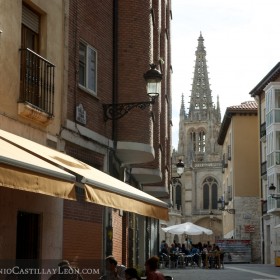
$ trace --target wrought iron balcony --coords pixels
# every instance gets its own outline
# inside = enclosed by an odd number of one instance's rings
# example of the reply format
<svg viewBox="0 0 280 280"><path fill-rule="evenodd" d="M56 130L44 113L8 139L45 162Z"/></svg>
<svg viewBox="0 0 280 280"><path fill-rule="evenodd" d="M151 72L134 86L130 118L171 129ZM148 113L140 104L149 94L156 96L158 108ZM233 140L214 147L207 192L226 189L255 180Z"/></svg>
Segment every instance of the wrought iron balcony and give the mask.
<svg viewBox="0 0 280 280"><path fill-rule="evenodd" d="M27 48L28 49L20 49L21 53L21 62L20 81L21 83L20 88L20 92L19 103L22 103L31 110L35 110L39 114L41 113L46 115L48 118L52 118L54 114L54 72L55 66L51 63L33 51ZM20 115L28 114L26 108L21 110Z"/></svg>

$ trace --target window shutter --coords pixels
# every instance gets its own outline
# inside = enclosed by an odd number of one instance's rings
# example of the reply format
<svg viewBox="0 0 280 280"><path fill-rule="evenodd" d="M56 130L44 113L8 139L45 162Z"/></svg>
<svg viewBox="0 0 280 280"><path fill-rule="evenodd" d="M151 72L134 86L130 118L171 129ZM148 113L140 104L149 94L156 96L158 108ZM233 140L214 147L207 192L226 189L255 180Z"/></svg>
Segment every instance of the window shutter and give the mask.
<svg viewBox="0 0 280 280"><path fill-rule="evenodd" d="M22 23L26 26L33 31L38 34L39 32L39 19L40 21L39 15L35 13L27 7L23 5L22 14Z"/></svg>

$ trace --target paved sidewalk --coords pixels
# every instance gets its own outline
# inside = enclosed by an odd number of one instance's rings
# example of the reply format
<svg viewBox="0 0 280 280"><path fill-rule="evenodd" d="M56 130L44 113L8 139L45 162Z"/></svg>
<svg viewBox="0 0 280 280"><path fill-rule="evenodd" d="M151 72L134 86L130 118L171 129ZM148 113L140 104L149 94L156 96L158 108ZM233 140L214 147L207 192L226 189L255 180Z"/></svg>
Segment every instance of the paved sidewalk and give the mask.
<svg viewBox="0 0 280 280"><path fill-rule="evenodd" d="M226 264L224 269L213 269L191 268L165 269L160 270L165 276L170 275L176 280L183 280L187 279L200 280L257 280L280 279L280 267L276 267L272 265L254 264Z"/></svg>

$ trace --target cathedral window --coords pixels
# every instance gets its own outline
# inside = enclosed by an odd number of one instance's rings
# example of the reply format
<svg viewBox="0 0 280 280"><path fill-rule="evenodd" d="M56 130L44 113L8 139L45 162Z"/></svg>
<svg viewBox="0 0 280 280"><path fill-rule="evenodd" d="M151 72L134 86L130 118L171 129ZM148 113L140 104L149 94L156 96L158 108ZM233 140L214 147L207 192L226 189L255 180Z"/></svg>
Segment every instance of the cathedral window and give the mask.
<svg viewBox="0 0 280 280"><path fill-rule="evenodd" d="M181 196L181 185L177 184L176 187L175 198L175 202L177 210L180 210L182 205Z"/></svg>
<svg viewBox="0 0 280 280"><path fill-rule="evenodd" d="M198 135L199 139L198 137L198 149L200 150L198 150L200 153L204 153L205 151L205 137L206 139L205 133L204 131L200 131Z"/></svg>
<svg viewBox="0 0 280 280"><path fill-rule="evenodd" d="M209 209L209 186L208 184L204 184L203 187L203 209Z"/></svg>
<svg viewBox="0 0 280 280"><path fill-rule="evenodd" d="M196 150L196 134L193 130L190 134L192 149L195 153Z"/></svg>
<svg viewBox="0 0 280 280"><path fill-rule="evenodd" d="M212 177L207 177L203 182L203 209L217 209L218 193L218 185L217 180Z"/></svg>

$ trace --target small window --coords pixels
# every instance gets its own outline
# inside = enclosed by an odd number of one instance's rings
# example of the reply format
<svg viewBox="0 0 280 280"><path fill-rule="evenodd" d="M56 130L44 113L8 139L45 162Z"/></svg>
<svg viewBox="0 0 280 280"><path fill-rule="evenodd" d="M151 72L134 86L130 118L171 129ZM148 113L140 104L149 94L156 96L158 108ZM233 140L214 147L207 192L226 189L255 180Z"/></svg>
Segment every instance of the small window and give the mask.
<svg viewBox="0 0 280 280"><path fill-rule="evenodd" d="M26 6L23 5L22 10L22 28L21 47L24 49L28 48L32 50L37 53L39 53L39 40L40 20L40 15L37 14Z"/></svg>
<svg viewBox="0 0 280 280"><path fill-rule="evenodd" d="M86 44L81 42L79 46L79 85L85 88L90 92L96 94L97 84L97 54L96 50L92 47Z"/></svg>

